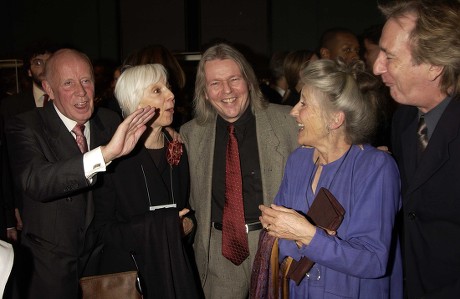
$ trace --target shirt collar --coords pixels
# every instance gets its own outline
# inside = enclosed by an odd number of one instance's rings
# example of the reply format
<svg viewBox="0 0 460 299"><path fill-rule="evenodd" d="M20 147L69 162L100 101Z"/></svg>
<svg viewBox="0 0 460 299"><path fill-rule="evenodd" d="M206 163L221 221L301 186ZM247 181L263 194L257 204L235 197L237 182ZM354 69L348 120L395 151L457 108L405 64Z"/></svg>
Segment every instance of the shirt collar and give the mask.
<svg viewBox="0 0 460 299"><path fill-rule="evenodd" d="M59 110L53 102L53 106L57 113L59 117L62 121L66 127L69 132L71 132L77 123L76 121L70 119L60 112ZM85 126L84 134L88 140L89 137L91 135L89 134L90 130L90 122L88 121L84 124ZM89 140L88 143L89 145Z"/></svg>
<svg viewBox="0 0 460 299"><path fill-rule="evenodd" d="M436 126L445 110L452 99L452 96L448 96L443 100L435 107L425 114L424 113L425 122L427 126L427 131L428 139L430 139L436 127ZM424 114L419 111L419 117Z"/></svg>
<svg viewBox="0 0 460 299"><path fill-rule="evenodd" d="M40 100L43 101L43 98L42 98L45 93L34 81L33 86L33 94L35 102L38 103Z"/></svg>
<svg viewBox="0 0 460 299"><path fill-rule="evenodd" d="M233 123L235 127L244 127L253 117L254 119L254 115L252 112L251 105L248 105L248 106L241 116ZM229 126L227 125L231 124L225 120L219 115L218 114L217 121L219 125Z"/></svg>

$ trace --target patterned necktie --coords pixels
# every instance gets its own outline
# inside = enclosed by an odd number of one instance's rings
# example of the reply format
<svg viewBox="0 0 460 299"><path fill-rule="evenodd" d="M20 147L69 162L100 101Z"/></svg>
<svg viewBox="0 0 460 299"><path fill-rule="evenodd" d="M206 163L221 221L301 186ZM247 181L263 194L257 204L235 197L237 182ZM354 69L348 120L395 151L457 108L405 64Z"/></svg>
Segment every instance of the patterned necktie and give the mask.
<svg viewBox="0 0 460 299"><path fill-rule="evenodd" d="M418 141L418 155L417 157L419 161L420 159L420 158L426 147L428 143L427 125L426 124L424 117L424 115L421 115L419 119L418 127L417 131Z"/></svg>
<svg viewBox="0 0 460 299"><path fill-rule="evenodd" d="M237 139L234 134L234 127L231 123L228 128L229 132L229 139L227 147L226 156L225 203L223 213L222 238L222 255L238 266L249 256L249 249L245 223L242 190L242 181L241 172Z"/></svg>
<svg viewBox="0 0 460 299"><path fill-rule="evenodd" d="M88 151L88 147L86 138L84 134L84 132L85 126L80 124L76 124L72 131L76 136L76 141L79 148L82 153L86 153Z"/></svg>

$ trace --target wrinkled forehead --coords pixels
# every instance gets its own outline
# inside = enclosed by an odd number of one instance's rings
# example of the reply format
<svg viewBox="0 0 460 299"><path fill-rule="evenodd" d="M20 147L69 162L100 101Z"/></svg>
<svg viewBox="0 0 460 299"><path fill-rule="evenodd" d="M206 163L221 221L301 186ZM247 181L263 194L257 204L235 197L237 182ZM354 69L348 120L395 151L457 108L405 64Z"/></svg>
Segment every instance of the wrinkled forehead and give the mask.
<svg viewBox="0 0 460 299"><path fill-rule="evenodd" d="M384 26L382 31L382 35L384 34L401 32L401 31L406 33L409 34L413 31L416 25L417 18L415 14L411 13L410 13L398 16L389 18L386 22Z"/></svg>
<svg viewBox="0 0 460 299"><path fill-rule="evenodd" d="M411 34L415 27L415 19L403 16L401 17L393 17L388 19L385 24L383 28L381 37L379 43L379 47L385 52L391 54L396 55L395 51L403 49L408 49L411 53Z"/></svg>
<svg viewBox="0 0 460 299"><path fill-rule="evenodd" d="M216 59L207 61L204 65L204 69L206 80L219 79L226 79L233 76L242 76L243 73L240 67L236 61L232 59Z"/></svg>

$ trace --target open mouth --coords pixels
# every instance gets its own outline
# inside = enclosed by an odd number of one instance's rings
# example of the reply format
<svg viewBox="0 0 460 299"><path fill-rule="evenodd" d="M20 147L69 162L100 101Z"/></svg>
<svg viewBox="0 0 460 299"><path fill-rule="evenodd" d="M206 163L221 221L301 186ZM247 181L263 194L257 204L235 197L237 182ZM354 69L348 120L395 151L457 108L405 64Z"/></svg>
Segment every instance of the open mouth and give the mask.
<svg viewBox="0 0 460 299"><path fill-rule="evenodd" d="M85 108L87 106L88 102L89 101L85 101L77 103L74 105L76 108Z"/></svg>
<svg viewBox="0 0 460 299"><path fill-rule="evenodd" d="M232 98L228 98L221 100L225 103L232 103L236 101L236 97L230 97Z"/></svg>

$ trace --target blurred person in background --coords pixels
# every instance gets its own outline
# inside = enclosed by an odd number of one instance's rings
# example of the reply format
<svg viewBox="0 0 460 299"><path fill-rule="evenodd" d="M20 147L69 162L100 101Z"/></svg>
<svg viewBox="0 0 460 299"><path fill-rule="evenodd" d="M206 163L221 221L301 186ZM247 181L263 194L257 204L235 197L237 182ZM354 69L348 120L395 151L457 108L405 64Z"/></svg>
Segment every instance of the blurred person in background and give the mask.
<svg viewBox="0 0 460 299"><path fill-rule="evenodd" d="M300 99L300 92L302 88L303 84L300 78L300 71L307 66L310 61L314 61L318 59L318 58L314 52L309 50L297 50L289 53L284 60L283 68L286 81L288 89L287 88L286 92L283 97L282 103L286 105L295 106Z"/></svg>
<svg viewBox="0 0 460 299"><path fill-rule="evenodd" d="M283 66L285 57L289 53L286 51L281 51L273 54L270 59L269 65L270 77L267 81L260 84L260 88L265 97L269 102L277 104L281 104L284 95L288 88L286 79L284 73L284 68Z"/></svg>
<svg viewBox="0 0 460 299"><path fill-rule="evenodd" d="M332 28L325 31L322 35L320 41L319 50L319 54L321 59L329 59L334 60L339 57L340 57L348 64L355 60L359 60L360 48L357 36L349 29L340 27Z"/></svg>
<svg viewBox="0 0 460 299"><path fill-rule="evenodd" d="M4 213L6 221L5 226L1 226L2 235L6 233L6 238L13 242L18 240L18 234L22 229L22 219L19 211L22 206L21 194L16 192L12 186L11 175L8 163L9 160L6 148L6 141L4 138L4 127L6 122L12 117L16 115L45 105L51 100L48 94L43 89L42 82L45 78L45 65L49 58L58 48L56 44L46 40L40 40L32 43L26 47L23 62L23 69L29 79L31 84L24 90L19 93L7 97L0 102L0 139L2 191L0 195L0 201L4 203L0 208L0 213Z"/></svg>

